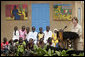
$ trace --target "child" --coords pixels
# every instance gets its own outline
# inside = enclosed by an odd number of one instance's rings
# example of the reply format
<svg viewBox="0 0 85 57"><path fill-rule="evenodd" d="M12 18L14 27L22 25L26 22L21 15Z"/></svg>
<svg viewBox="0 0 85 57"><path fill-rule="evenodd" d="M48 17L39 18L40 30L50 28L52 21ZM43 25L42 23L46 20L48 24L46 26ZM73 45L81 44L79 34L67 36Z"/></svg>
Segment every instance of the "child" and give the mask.
<svg viewBox="0 0 85 57"><path fill-rule="evenodd" d="M59 30L55 29L54 28L54 33L52 35L52 43L55 43L55 46L58 47L58 43L57 32Z"/></svg>
<svg viewBox="0 0 85 57"><path fill-rule="evenodd" d="M30 38L27 45L27 49L30 50L28 49L33 50L34 40L31 38Z"/></svg>
<svg viewBox="0 0 85 57"><path fill-rule="evenodd" d="M47 41L47 44L45 44L51 46L55 47L55 45L56 44L52 43L52 38L50 36Z"/></svg>
<svg viewBox="0 0 85 57"><path fill-rule="evenodd" d="M19 37L23 39L24 41L25 39L26 34L25 25L24 27L23 25L21 30L19 30Z"/></svg>
<svg viewBox="0 0 85 57"><path fill-rule="evenodd" d="M39 30L40 31L37 36L38 40L41 40L39 39L44 38L44 33L42 31L42 27L40 27Z"/></svg>
<svg viewBox="0 0 85 57"><path fill-rule="evenodd" d="M13 40L11 39L9 42L8 48L9 52L9 54L13 54L13 56L15 52L15 48Z"/></svg>
<svg viewBox="0 0 85 57"><path fill-rule="evenodd" d="M17 48L17 56L23 56L25 48L26 48L26 44L24 40L23 42L23 38L19 38L19 40L16 44Z"/></svg>
<svg viewBox="0 0 85 57"><path fill-rule="evenodd" d="M26 29L26 37L25 42L27 43L29 40L29 34L30 28L28 26Z"/></svg>
<svg viewBox="0 0 85 57"><path fill-rule="evenodd" d="M48 38L51 37L52 37L52 31L50 31L50 27L48 26L46 26L46 31L44 31L45 36L44 37L44 43L47 43Z"/></svg>
<svg viewBox="0 0 85 57"><path fill-rule="evenodd" d="M19 40L19 34L18 27L16 26L14 27L13 36L13 41L18 40Z"/></svg>
<svg viewBox="0 0 85 57"><path fill-rule="evenodd" d="M3 41L1 44L1 53L5 54L7 57L8 53L8 44L9 44L6 37L5 38L4 36Z"/></svg>
<svg viewBox="0 0 85 57"><path fill-rule="evenodd" d="M38 43L37 42L38 47L44 48L45 44L43 40L45 39L41 38L40 39Z"/></svg>
<svg viewBox="0 0 85 57"><path fill-rule="evenodd" d="M25 53L24 52L25 56L31 56L31 51L35 50L33 49L34 47L34 40L31 38L30 38L26 46Z"/></svg>
<svg viewBox="0 0 85 57"><path fill-rule="evenodd" d="M33 25L32 30L29 34L29 39L32 38L33 39L35 44L37 43L37 32L35 31L35 27ZM28 39L28 41L29 41L29 40Z"/></svg>

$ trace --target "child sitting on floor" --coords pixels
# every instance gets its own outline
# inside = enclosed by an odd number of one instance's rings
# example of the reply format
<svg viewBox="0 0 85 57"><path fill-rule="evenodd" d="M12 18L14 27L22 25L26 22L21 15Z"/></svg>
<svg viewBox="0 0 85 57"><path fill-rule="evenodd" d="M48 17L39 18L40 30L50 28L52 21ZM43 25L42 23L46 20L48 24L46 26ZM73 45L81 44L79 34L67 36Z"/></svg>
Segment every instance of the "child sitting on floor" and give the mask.
<svg viewBox="0 0 85 57"><path fill-rule="evenodd" d="M19 56L23 56L25 48L26 48L26 45L25 40L24 42L22 38L19 38L19 40L16 44L17 48L17 54L15 55Z"/></svg>
<svg viewBox="0 0 85 57"><path fill-rule="evenodd" d="M50 36L47 41L47 44L45 44L51 46L55 47L55 45L56 44L52 43L52 38Z"/></svg>
<svg viewBox="0 0 85 57"><path fill-rule="evenodd" d="M15 53L15 46L13 41L12 38L9 42L8 48L9 52L9 54L10 54L14 55Z"/></svg>
<svg viewBox="0 0 85 57"><path fill-rule="evenodd" d="M1 44L1 53L7 56L8 54L8 44L9 44L6 37L5 38L4 36L3 41Z"/></svg>
<svg viewBox="0 0 85 57"><path fill-rule="evenodd" d="M45 44L43 40L45 39L41 38L40 38L39 42L37 44L38 47L44 48Z"/></svg>

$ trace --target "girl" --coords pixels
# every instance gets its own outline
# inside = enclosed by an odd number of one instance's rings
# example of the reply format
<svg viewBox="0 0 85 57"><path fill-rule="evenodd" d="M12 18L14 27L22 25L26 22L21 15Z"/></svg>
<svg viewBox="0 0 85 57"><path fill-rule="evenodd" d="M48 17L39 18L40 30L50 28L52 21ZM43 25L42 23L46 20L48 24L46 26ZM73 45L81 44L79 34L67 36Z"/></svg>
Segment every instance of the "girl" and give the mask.
<svg viewBox="0 0 85 57"><path fill-rule="evenodd" d="M19 40L19 34L18 27L16 26L14 27L13 36L13 41L18 40Z"/></svg>
<svg viewBox="0 0 85 57"><path fill-rule="evenodd" d="M55 46L58 47L58 43L57 32L59 30L55 29L54 28L54 33L52 35L52 43L55 43Z"/></svg>
<svg viewBox="0 0 85 57"><path fill-rule="evenodd" d="M24 41L26 37L25 38L26 34L25 25L24 27L23 25L21 30L19 30L19 36L21 39L22 37Z"/></svg>

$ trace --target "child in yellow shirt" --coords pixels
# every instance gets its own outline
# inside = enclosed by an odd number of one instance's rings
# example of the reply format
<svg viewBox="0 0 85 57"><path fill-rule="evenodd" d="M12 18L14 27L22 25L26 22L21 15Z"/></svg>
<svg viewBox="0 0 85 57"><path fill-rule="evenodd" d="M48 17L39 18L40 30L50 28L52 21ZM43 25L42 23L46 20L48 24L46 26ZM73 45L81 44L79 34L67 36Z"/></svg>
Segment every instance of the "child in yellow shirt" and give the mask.
<svg viewBox="0 0 85 57"><path fill-rule="evenodd" d="M52 43L55 43L55 47L58 42L57 33L57 31L59 30L55 29L54 28L54 33L52 35Z"/></svg>
<svg viewBox="0 0 85 57"><path fill-rule="evenodd" d="M41 40L39 39L44 38L44 33L42 31L42 27L40 27L39 30L40 31L37 36L38 40Z"/></svg>

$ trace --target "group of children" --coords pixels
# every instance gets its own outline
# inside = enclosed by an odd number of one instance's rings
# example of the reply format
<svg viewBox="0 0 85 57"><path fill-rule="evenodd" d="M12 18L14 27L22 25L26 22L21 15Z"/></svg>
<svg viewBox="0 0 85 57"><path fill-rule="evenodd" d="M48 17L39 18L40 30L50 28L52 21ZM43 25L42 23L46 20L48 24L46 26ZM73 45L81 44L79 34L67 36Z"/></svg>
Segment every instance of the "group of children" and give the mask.
<svg viewBox="0 0 85 57"><path fill-rule="evenodd" d="M37 45L37 46L42 48L46 45L52 46L57 48L61 46L59 46L59 41L60 41L58 37L57 32L59 30L55 29L54 30L53 34L51 30L50 32L50 27L48 26L46 26L46 31L43 32L43 28L41 27L39 28L39 32L37 32L36 33L35 28L33 25L32 30L30 33L30 28L28 27L22 26L22 29L20 30L19 31L17 26L15 26L14 29L13 34L13 38L8 42L6 37L3 38L3 42L1 44L1 51L3 54L8 55L8 53L13 53L18 56L21 55L25 54L26 52L23 51L29 50L33 50L33 45Z"/></svg>

